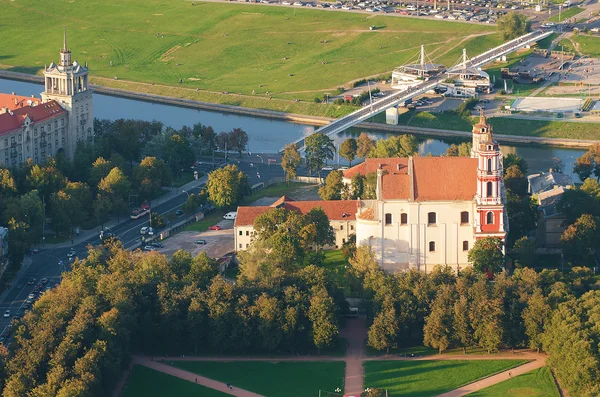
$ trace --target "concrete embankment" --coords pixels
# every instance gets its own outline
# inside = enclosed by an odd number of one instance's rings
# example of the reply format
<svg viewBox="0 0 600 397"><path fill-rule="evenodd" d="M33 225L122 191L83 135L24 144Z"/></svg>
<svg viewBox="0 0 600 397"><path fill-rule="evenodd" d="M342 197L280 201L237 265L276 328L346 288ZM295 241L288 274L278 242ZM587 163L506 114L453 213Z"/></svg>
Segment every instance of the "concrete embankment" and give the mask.
<svg viewBox="0 0 600 397"><path fill-rule="evenodd" d="M321 126L329 124L333 119L325 117L294 114L269 110L246 108L237 106L212 103L130 91L95 85L90 85L91 89L98 93L112 96L189 108L237 114L248 116L274 119L315 126ZM356 125L357 128L395 133L408 133L436 137L471 138L471 131L442 130L438 129L386 124L369 122L363 122ZM585 148L599 141L558 138L532 137L527 136L505 135L496 133L495 138L500 142L527 144L535 144L579 148ZM0 70L0 78L43 84L43 77L4 70Z"/></svg>

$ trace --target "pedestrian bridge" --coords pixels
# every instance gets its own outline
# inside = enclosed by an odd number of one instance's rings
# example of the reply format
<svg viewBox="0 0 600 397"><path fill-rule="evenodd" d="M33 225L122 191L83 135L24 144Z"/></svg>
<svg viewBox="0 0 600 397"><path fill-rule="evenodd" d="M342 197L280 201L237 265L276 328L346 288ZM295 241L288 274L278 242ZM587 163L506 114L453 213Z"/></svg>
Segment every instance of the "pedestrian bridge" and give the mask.
<svg viewBox="0 0 600 397"><path fill-rule="evenodd" d="M435 88L446 78L446 74L443 73L426 80L408 90L392 92L384 98L373 102L356 111L334 121L327 125L322 127L315 131L330 136L337 134L379 113L383 112L387 109L400 104ZM552 34L551 30L545 31L537 30L507 42L499 46L489 50L470 59L469 66L477 68L481 67L499 58L515 51L527 45L532 44ZM304 137L295 141L298 148L303 150L304 144ZM447 71L451 71L455 68L460 68L464 64L459 64Z"/></svg>

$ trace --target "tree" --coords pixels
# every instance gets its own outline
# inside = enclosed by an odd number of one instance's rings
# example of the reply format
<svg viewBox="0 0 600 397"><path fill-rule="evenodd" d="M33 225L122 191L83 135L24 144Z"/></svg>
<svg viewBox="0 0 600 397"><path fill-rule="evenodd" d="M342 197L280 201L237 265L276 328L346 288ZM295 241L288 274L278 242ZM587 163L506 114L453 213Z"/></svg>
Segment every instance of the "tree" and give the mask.
<svg viewBox="0 0 600 397"><path fill-rule="evenodd" d="M474 345L473 330L471 324L469 315L470 313L470 303L467 296L461 294L456 300L453 307L454 315L453 327L455 340L463 347L463 353L466 354L466 349Z"/></svg>
<svg viewBox="0 0 600 397"><path fill-rule="evenodd" d="M215 170L209 173L206 188L210 199L218 208L230 208L239 203L242 198L250 192L246 174L240 171L236 165L229 165Z"/></svg>
<svg viewBox="0 0 600 397"><path fill-rule="evenodd" d="M51 210L50 213L52 220L52 226L57 235L60 234L66 234L71 233L73 225L70 210L73 205L71 196L63 190L60 191L50 196L50 206Z"/></svg>
<svg viewBox="0 0 600 397"><path fill-rule="evenodd" d="M333 299L329 295L327 291L324 287L313 287L311 293L310 304L308 312L308 317L311 322L311 332L314 345L317 347L319 354L322 349L331 345L339 332L335 319L335 307Z"/></svg>
<svg viewBox="0 0 600 397"><path fill-rule="evenodd" d="M151 219L150 226L156 229L160 229L165 228L166 224L162 216L156 212L152 212L151 217Z"/></svg>
<svg viewBox="0 0 600 397"><path fill-rule="evenodd" d="M442 285L438 291L431 307L431 311L429 315L426 319L424 330L424 344L437 349L441 355L451 344L453 339L454 297L455 291L453 287L449 285Z"/></svg>
<svg viewBox="0 0 600 397"><path fill-rule="evenodd" d="M160 194L163 186L169 186L171 183L171 173L166 163L162 160L155 157L145 157L133 171L133 185L144 199L152 199Z"/></svg>
<svg viewBox="0 0 600 397"><path fill-rule="evenodd" d="M408 157L418 153L418 143L415 137L412 135L405 134L400 136L391 136L386 139L380 139L372 150L369 152L368 157L373 158L405 157Z"/></svg>
<svg viewBox="0 0 600 397"><path fill-rule="evenodd" d="M469 157L471 154L471 150L472 146L471 142L462 142L462 143L458 145L454 144L451 144L446 151L446 156L453 157L459 156L462 157Z"/></svg>
<svg viewBox="0 0 600 397"><path fill-rule="evenodd" d="M508 215L510 229L507 238L507 246L511 247L515 241L529 233L530 231L535 229L538 215L537 204L536 200L529 196L518 196L508 189L507 194L506 210Z"/></svg>
<svg viewBox="0 0 600 397"><path fill-rule="evenodd" d="M200 198L196 195L194 194L190 194L186 201L186 202L183 206L183 211L187 214L189 215L194 214L201 204L200 202Z"/></svg>
<svg viewBox="0 0 600 397"><path fill-rule="evenodd" d="M590 261L590 265L593 261L592 257L595 249L600 247L600 223L598 219L589 214L583 214L578 218L576 222L568 227L561 236L561 244L566 257L577 263L585 264L584 261Z"/></svg>
<svg viewBox="0 0 600 397"><path fill-rule="evenodd" d="M383 304L382 308L373 320L373 323L369 329L368 334L368 345L377 350L385 350L388 355L391 348L396 348L397 346L396 338L399 331L399 323L393 303L390 299L386 299Z"/></svg>
<svg viewBox="0 0 600 397"><path fill-rule="evenodd" d="M305 138L305 155L307 167L311 172L318 172L320 177L320 172L324 165L327 159L333 160L335 149L333 142L328 136L322 133L314 133Z"/></svg>
<svg viewBox="0 0 600 397"><path fill-rule="evenodd" d="M588 178L586 180L585 178L583 185L580 187L581 191L582 191L593 197L599 198L600 200L600 184L597 179Z"/></svg>
<svg viewBox="0 0 600 397"><path fill-rule="evenodd" d="M343 171L335 170L330 172L326 178L324 185L319 188L319 195L322 200L341 200L342 192L344 188L343 177Z"/></svg>
<svg viewBox="0 0 600 397"><path fill-rule="evenodd" d="M128 178L119 168L114 167L105 178L100 181L98 185L98 189L99 191L98 196L102 198L105 202L109 212L123 212L126 208L125 198L129 194L130 184Z"/></svg>
<svg viewBox="0 0 600 397"><path fill-rule="evenodd" d="M99 182L108 175L110 171L114 168L114 164L111 162L99 156L94 162L90 171L90 176L88 182L88 184L95 192L98 187Z"/></svg>
<svg viewBox="0 0 600 397"><path fill-rule="evenodd" d="M242 152L246 147L248 143L248 135L243 129L239 128L235 128L229 132L229 142L228 149L239 152L240 157Z"/></svg>
<svg viewBox="0 0 600 397"><path fill-rule="evenodd" d="M357 157L362 158L366 158L374 147L375 146L374 142L366 133L362 132L359 136L357 140Z"/></svg>
<svg viewBox="0 0 600 397"><path fill-rule="evenodd" d="M503 159L504 172L506 172L511 166L516 165L523 175L526 175L528 172L528 165L525 159L513 153L508 153Z"/></svg>
<svg viewBox="0 0 600 397"><path fill-rule="evenodd" d="M285 172L286 182L288 182L296 177L297 173L297 167L301 164L302 160L301 156L299 152L295 143L286 144L284 148L283 153L281 164L282 167Z"/></svg>
<svg viewBox="0 0 600 397"><path fill-rule="evenodd" d="M595 165L594 157L588 152L586 152L580 157L576 160L573 170L579 177L582 181L590 177L594 171Z"/></svg>
<svg viewBox="0 0 600 397"><path fill-rule="evenodd" d="M525 328L525 332L529 340L529 347L535 349L539 352L542 345L542 338L546 321L549 317L548 314L551 313L551 309L542 293L542 291L538 288L529 298L527 302L527 307L523 310L522 317Z"/></svg>
<svg viewBox="0 0 600 397"><path fill-rule="evenodd" d="M314 233L312 233L312 243L318 247L322 247L326 245L332 245L335 241L335 234L327 216L321 207L313 208L303 216L305 225L310 225L314 226Z"/></svg>
<svg viewBox="0 0 600 397"><path fill-rule="evenodd" d="M522 266L531 267L535 266L535 260L536 240L525 236L518 239L515 243L513 247L513 251L518 255L518 265Z"/></svg>
<svg viewBox="0 0 600 397"><path fill-rule="evenodd" d="M504 263L503 243L500 238L492 237L487 237L477 240L468 254L468 258L469 262L473 263L473 268L479 272L486 273L496 273L500 272Z"/></svg>
<svg viewBox="0 0 600 397"><path fill-rule="evenodd" d="M181 170L189 168L195 161L195 155L187 139L180 134L175 133L167 138L163 150L162 157L169 166L173 175L177 175Z"/></svg>
<svg viewBox="0 0 600 397"><path fill-rule="evenodd" d="M281 318L282 316L280 303L277 298L268 296L266 293L262 293L257 299L254 307L252 308L258 323L258 329L262 342L262 347L270 352L276 349L281 342L282 337L281 324Z"/></svg>
<svg viewBox="0 0 600 397"><path fill-rule="evenodd" d="M354 138L347 138L341 145L339 150L339 154L349 162L349 166L352 167L352 162L357 156L358 147L357 142Z"/></svg>
<svg viewBox="0 0 600 397"><path fill-rule="evenodd" d="M528 183L527 179L518 166L516 165L512 165L505 170L504 180L506 188L511 190L515 194L521 196L527 195Z"/></svg>
<svg viewBox="0 0 600 397"><path fill-rule="evenodd" d="M497 21L497 27L502 39L505 41L511 40L518 37L527 34L531 30L530 23L525 15L518 13L514 12L510 12L500 17Z"/></svg>
<svg viewBox="0 0 600 397"><path fill-rule="evenodd" d="M36 189L45 200L49 200L51 194L61 189L65 183L65 178L56 168L54 160L51 159L47 165L41 166L36 164L31 167L26 178L26 186L31 190Z"/></svg>

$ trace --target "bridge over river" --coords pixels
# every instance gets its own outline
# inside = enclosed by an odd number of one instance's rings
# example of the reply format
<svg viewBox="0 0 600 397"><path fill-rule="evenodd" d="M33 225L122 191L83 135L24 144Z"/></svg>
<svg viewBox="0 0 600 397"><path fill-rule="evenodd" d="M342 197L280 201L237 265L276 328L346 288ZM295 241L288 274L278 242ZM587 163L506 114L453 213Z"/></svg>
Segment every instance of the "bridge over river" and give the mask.
<svg viewBox="0 0 600 397"><path fill-rule="evenodd" d="M334 121L327 125L320 128L314 132L320 132L328 136L337 134L369 118L390 108L422 94L436 88L446 78L446 74L443 73L432 77L413 87L408 90L396 91L391 93L384 98L373 102L356 111ZM534 43L552 34L551 30L545 31L537 30L507 42L497 47L493 48L470 59L469 64L470 67L478 68L498 59L523 47ZM304 137L295 141L298 148L304 148ZM455 67L460 67L463 65L456 65ZM450 68L449 72L454 69Z"/></svg>

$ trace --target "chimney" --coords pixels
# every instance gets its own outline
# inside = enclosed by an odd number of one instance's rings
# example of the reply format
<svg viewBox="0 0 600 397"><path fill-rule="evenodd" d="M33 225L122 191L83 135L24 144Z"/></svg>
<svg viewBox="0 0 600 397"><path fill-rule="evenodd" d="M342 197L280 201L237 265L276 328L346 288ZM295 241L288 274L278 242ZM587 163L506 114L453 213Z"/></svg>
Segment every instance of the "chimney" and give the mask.
<svg viewBox="0 0 600 397"><path fill-rule="evenodd" d="M14 101L15 106L18 105L18 100L15 96Z"/></svg>
<svg viewBox="0 0 600 397"><path fill-rule="evenodd" d="M408 165L408 169L409 181L410 201L414 201L415 199L414 178L414 170L413 157L409 155Z"/></svg>
<svg viewBox="0 0 600 397"><path fill-rule="evenodd" d="M383 190L382 179L384 172L382 163L378 165L377 173L377 177L376 196L377 200L381 201L382 199L382 192Z"/></svg>
<svg viewBox="0 0 600 397"><path fill-rule="evenodd" d="M555 171L554 170L553 168L549 168L549 172L551 173Z"/></svg>

